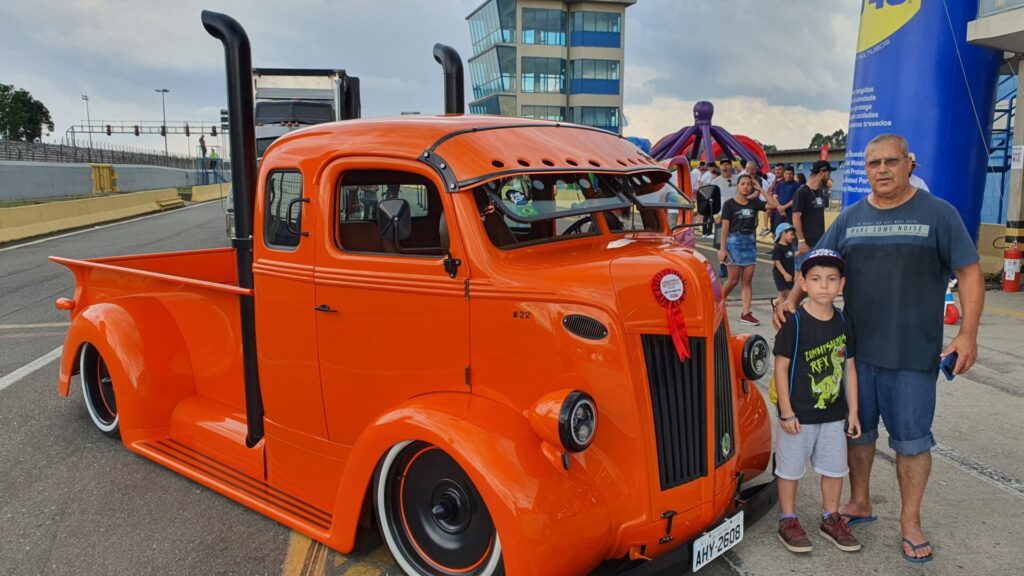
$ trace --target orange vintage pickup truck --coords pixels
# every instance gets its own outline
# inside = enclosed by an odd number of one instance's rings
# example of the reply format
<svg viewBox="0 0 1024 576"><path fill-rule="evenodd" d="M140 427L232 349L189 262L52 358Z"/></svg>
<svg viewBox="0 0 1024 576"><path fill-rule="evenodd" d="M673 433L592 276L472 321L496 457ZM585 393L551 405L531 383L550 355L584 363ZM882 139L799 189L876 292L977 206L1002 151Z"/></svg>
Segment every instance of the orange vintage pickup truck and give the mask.
<svg viewBox="0 0 1024 576"><path fill-rule="evenodd" d="M463 115L461 61L452 49L438 44L434 57L445 66L446 115L328 123L290 133L270 146L256 172L249 45L243 28L228 16L204 11L203 24L224 43L228 72L236 232L230 248L82 260L51 258L75 274L75 294L56 303L72 317L60 367L59 393L67 396L76 375L94 426L150 459L344 553L352 549L358 530L378 530L404 572L427 575L497 575L649 574L695 570L740 541L744 527L773 505L773 483L747 485L766 470L771 454L769 415L756 381L767 369L768 349L763 337L731 335L715 271L705 257L673 241L667 213L688 208L670 173L618 135L581 126L511 118Z"/></svg>

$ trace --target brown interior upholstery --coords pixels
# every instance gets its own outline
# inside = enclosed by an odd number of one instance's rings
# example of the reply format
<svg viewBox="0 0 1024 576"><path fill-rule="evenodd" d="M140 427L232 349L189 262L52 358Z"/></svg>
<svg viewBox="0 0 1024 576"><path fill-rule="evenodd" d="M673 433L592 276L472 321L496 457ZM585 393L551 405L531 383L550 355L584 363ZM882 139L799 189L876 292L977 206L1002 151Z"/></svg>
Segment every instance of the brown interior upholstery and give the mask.
<svg viewBox="0 0 1024 576"><path fill-rule="evenodd" d="M340 239L343 249L350 251L375 252L385 252L383 242L378 230L378 226L376 222L364 221L354 221L344 222L339 222Z"/></svg>

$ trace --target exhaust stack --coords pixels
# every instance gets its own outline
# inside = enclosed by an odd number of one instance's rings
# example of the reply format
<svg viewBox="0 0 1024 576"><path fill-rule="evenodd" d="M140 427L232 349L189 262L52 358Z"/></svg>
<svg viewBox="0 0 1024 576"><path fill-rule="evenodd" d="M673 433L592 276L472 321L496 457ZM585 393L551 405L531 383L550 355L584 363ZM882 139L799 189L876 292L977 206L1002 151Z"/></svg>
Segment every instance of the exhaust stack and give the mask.
<svg viewBox="0 0 1024 576"><path fill-rule="evenodd" d="M252 290L253 286L252 264L253 230L256 172L254 104L250 43L243 27L233 18L225 14L204 10L201 15L202 24L208 33L221 41L225 51L232 168L232 197L234 204L235 236L231 241L235 251L239 287ZM257 364L254 298L250 295L240 296L240 309L247 429L247 446L254 447L264 436L264 411Z"/></svg>
<svg viewBox="0 0 1024 576"><path fill-rule="evenodd" d="M435 60L442 65L444 73L444 92L445 114L465 114L463 64L460 56L456 50L450 46L438 43L433 47L433 55Z"/></svg>

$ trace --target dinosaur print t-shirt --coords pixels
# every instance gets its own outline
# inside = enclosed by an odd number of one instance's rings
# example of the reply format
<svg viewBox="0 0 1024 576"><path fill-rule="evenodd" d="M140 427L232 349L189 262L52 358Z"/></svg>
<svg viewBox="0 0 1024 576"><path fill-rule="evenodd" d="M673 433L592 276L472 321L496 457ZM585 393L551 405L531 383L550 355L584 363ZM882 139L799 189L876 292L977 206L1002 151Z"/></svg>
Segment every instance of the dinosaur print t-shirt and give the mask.
<svg viewBox="0 0 1024 576"><path fill-rule="evenodd" d="M855 342L853 327L848 317L844 317L838 309L834 309L832 318L826 322L816 319L800 307L795 316L787 314L787 320L776 335L773 351L775 355L791 358L790 371L782 378L776 373L776 386L788 381L792 407L800 422L806 424L816 424L843 420L847 414L844 381L845 360L854 358Z"/></svg>

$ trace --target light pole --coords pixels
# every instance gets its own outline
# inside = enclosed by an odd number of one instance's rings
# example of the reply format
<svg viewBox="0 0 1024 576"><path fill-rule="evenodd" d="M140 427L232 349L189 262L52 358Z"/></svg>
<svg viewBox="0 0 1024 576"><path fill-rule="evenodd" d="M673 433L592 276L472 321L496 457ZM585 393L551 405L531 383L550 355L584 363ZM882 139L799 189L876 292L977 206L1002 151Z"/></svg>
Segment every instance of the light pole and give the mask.
<svg viewBox="0 0 1024 576"><path fill-rule="evenodd" d="M161 93L162 108L163 116L162 130L165 142L165 157L168 156L167 134L166 127L166 119L165 96L166 93L170 92L170 90L165 88L155 89L155 92Z"/></svg>
<svg viewBox="0 0 1024 576"><path fill-rule="evenodd" d="M91 119L89 111L89 107L88 102L89 102L89 98L87 94L82 94L81 98L85 103L86 110L87 114L87 123L89 126L89 136L90 148L94 147L93 146L91 135Z"/></svg>

